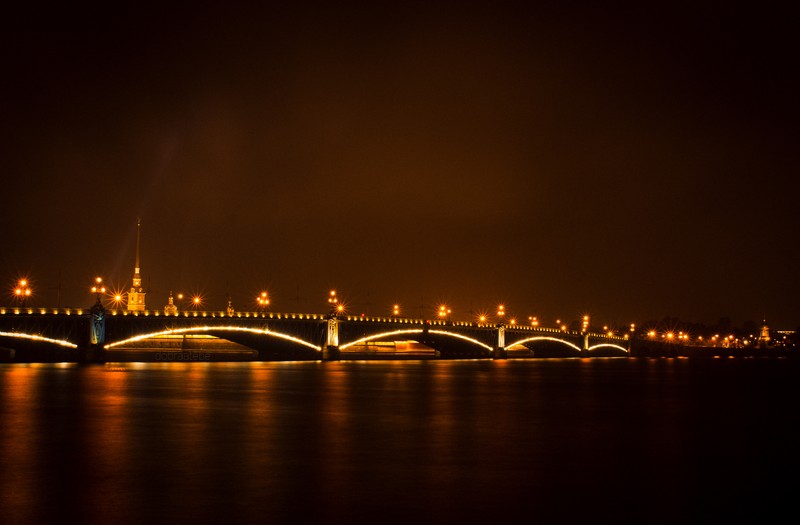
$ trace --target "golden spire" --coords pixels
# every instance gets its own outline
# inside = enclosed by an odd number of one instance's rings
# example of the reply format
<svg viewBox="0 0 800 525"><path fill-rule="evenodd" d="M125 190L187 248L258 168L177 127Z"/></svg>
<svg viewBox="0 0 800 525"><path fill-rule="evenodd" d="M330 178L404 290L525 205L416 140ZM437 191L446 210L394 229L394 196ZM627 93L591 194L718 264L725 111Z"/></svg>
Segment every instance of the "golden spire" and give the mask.
<svg viewBox="0 0 800 525"><path fill-rule="evenodd" d="M140 218L137 218L137 238L136 249L135 270L135 274L138 278L140 271L140 228L141 222Z"/></svg>
<svg viewBox="0 0 800 525"><path fill-rule="evenodd" d="M132 287L128 294L127 309L130 311L145 311L145 293L142 287L142 282L140 272L140 233L141 219L137 217L137 233L136 252L135 269L132 281Z"/></svg>

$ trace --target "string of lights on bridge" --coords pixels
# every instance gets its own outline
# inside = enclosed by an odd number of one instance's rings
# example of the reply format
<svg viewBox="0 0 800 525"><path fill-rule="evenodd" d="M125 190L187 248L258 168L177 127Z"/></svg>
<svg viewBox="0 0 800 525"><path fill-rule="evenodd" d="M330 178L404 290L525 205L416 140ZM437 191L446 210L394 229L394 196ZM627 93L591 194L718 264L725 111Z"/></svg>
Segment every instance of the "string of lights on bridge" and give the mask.
<svg viewBox="0 0 800 525"><path fill-rule="evenodd" d="M690 335L681 331L675 332L668 330L661 332L650 330L645 333L646 339L688 344L732 345L738 343L733 335L721 336L717 334L705 339L701 336L692 339ZM5 308L0 308L0 313L43 312L51 311L55 313L63 309L43 308L36 308L28 306L34 294L29 278L20 278L14 284L11 294L17 306L10 311ZM104 302L110 309L112 315L126 315L124 291L106 289L102 277L97 276L89 289L98 302ZM185 294L179 292L176 296L178 302L176 315L199 317L229 315L234 312L208 312L202 310L204 302L202 295L196 293L187 299L191 312L184 309ZM314 314L281 314L266 312L272 303L268 291L260 291L255 298L256 312L235 312L235 316L248 316L264 315L268 317L294 317ZM514 316L508 316L505 305L499 304L493 320L487 313L479 313L474 322L479 325L487 325L495 323L504 323L511 328L524 326ZM330 311L342 315L346 313L346 303L342 301L335 290L329 290L327 300ZM441 303L436 310L436 319L441 322L452 322L452 309L447 305ZM528 316L527 326L537 329L543 329L537 316ZM554 327L549 330L565 332L569 331L568 325L557 318ZM391 306L391 318L402 319L401 306L396 303ZM590 331L590 316L582 315L580 332ZM64 308L63 313L82 315L85 310L80 308ZM616 335L607 326L603 326L603 333L609 336ZM160 315L159 311L155 310L141 313L145 315ZM347 316L351 321L367 317L363 314L359 316ZM635 324L631 323L630 332L635 333Z"/></svg>
<svg viewBox="0 0 800 525"><path fill-rule="evenodd" d="M126 314L125 292L121 290L110 290L104 284L103 278L99 276L94 279L89 289L96 300L109 308L111 315ZM176 315L191 316L217 315L203 310L204 299L201 294L186 295L180 292L175 295L178 303L175 307ZM505 305L499 304L494 319L487 312L478 313L475 318L475 324L484 325L503 323L511 327L523 327L516 317L507 316ZM33 292L30 282L27 278L21 278L15 284L13 294L17 308L26 311L26 303L30 302ZM272 304L271 298L268 291L262 290L255 297L255 312L236 312L237 314L248 316L266 312ZM329 311L341 315L346 315L347 307L335 290L329 290L327 298ZM436 320L443 322L451 322L453 311L448 305L440 304L436 310ZM568 325L560 319L556 319L553 331L569 332ZM403 318L400 304L394 303L391 308L391 318ZM543 329L537 316L528 316L528 326ZM589 331L589 316L583 315L582 332ZM83 308L66 308L65 312L83 313ZM615 335L607 326L603 326L603 333L609 336ZM226 314L230 316L233 312L230 304ZM57 310L53 309L28 308L32 310ZM151 310L152 315L159 315L158 310ZM188 299L188 312L183 305ZM360 316L348 316L351 319L356 319ZM631 324L631 333L635 325ZM364 313L359 317L366 317Z"/></svg>

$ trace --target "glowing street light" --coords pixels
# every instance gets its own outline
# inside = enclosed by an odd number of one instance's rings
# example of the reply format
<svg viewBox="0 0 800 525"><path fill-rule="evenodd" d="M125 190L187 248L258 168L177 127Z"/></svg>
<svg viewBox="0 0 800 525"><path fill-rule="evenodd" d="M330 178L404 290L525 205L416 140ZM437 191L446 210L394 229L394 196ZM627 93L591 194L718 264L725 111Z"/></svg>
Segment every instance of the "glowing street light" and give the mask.
<svg viewBox="0 0 800 525"><path fill-rule="evenodd" d="M95 279L95 284L91 288L91 292L96 295L97 303L101 303L101 297L106 291L102 278L98 276Z"/></svg>
<svg viewBox="0 0 800 525"><path fill-rule="evenodd" d="M534 316L529 316L529 321L532 327L538 327L539 323L538 318Z"/></svg>
<svg viewBox="0 0 800 525"><path fill-rule="evenodd" d="M330 290L327 300L332 312L336 312L339 311L338 306L339 301L337 297L337 294L335 290Z"/></svg>
<svg viewBox="0 0 800 525"><path fill-rule="evenodd" d="M124 302L124 297L122 293L118 292L117 292L112 295L112 299L113 305L115 309L119 308Z"/></svg>
<svg viewBox="0 0 800 525"><path fill-rule="evenodd" d="M270 298L269 300L268 292L264 291L263 291L257 296L256 301L258 305L261 310L265 309L270 303Z"/></svg>
<svg viewBox="0 0 800 525"><path fill-rule="evenodd" d="M451 309L449 308L445 305L440 305L439 308L438 313L438 317L441 319L446 319L451 313Z"/></svg>
<svg viewBox="0 0 800 525"><path fill-rule="evenodd" d="M194 295L191 300L193 309L199 309L202 305L203 300L201 296L199 295Z"/></svg>
<svg viewBox="0 0 800 525"><path fill-rule="evenodd" d="M110 308L114 309L118 309L124 307L126 300L126 296L124 290L114 287L107 290L107 301Z"/></svg>
<svg viewBox="0 0 800 525"><path fill-rule="evenodd" d="M335 290L330 290L327 300L331 310L330 311L331 315L336 315L343 314L345 310L345 306L343 302L339 299Z"/></svg>
<svg viewBox="0 0 800 525"><path fill-rule="evenodd" d="M504 317L506 313L504 304L500 304L497 308L497 313L498 323L503 324Z"/></svg>
<svg viewBox="0 0 800 525"><path fill-rule="evenodd" d="M400 308L399 304L394 304L393 307L392 311L392 315L396 317L400 315Z"/></svg>
<svg viewBox="0 0 800 525"><path fill-rule="evenodd" d="M26 300L32 295L32 291L28 280L23 278L19 280L15 288L14 293L16 299L23 307Z"/></svg>

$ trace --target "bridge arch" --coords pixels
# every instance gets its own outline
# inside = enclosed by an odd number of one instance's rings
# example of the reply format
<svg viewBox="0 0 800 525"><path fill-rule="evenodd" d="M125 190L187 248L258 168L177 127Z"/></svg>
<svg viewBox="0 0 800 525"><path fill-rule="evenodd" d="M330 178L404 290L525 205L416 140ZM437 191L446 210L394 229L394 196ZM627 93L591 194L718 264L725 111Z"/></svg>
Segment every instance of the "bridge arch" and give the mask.
<svg viewBox="0 0 800 525"><path fill-rule="evenodd" d="M31 334L20 332L8 332L0 331L0 337L6 337L22 339L39 342L49 343L68 348L77 348L77 345L66 340L50 338L35 334Z"/></svg>
<svg viewBox="0 0 800 525"><path fill-rule="evenodd" d="M339 349L345 349L351 346L365 343L378 340L389 336L411 334L419 334L423 333L423 329L408 329L404 330L389 331L371 335L340 345Z"/></svg>
<svg viewBox="0 0 800 525"><path fill-rule="evenodd" d="M601 343L589 347L587 350L590 352L595 350L599 348L612 348L620 350L628 354L629 350L619 345L608 343Z"/></svg>
<svg viewBox="0 0 800 525"><path fill-rule="evenodd" d="M519 340L513 343L506 346L506 348L510 348L517 345L523 345L528 342L545 341L550 341L555 342L566 345L574 349L578 352L581 352L582 350L579 346L571 342L559 338L547 336L535 336Z"/></svg>
<svg viewBox="0 0 800 525"><path fill-rule="evenodd" d="M426 331L422 329L406 329L383 332L366 336L356 340L340 345L340 349L345 349L351 346L365 343L397 335L424 334L426 333L431 334L442 335L459 339L479 346L492 352L493 348L476 339L460 334L444 330L430 330Z"/></svg>
<svg viewBox="0 0 800 525"><path fill-rule="evenodd" d="M429 330L429 333L449 336L469 342L484 348L490 351L494 351L492 347L476 339L456 333L443 330Z"/></svg>
<svg viewBox="0 0 800 525"><path fill-rule="evenodd" d="M193 333L234 332L244 332L252 334L263 335L274 337L299 344L320 352L323 351L321 347L312 343L291 335L266 329L260 329L237 326L194 326L192 327L170 329L139 335L105 345L105 349L111 349L115 347L155 337L166 335L179 335Z"/></svg>

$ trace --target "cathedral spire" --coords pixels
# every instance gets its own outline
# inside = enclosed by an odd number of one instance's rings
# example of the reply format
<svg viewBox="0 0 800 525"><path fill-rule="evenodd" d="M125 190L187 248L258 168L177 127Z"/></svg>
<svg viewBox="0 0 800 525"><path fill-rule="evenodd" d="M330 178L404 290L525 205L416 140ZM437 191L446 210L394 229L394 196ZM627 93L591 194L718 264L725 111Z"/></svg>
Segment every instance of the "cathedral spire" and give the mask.
<svg viewBox="0 0 800 525"><path fill-rule="evenodd" d="M140 228L141 222L140 218L137 218L137 240L136 249L135 270L135 274L139 275L140 269Z"/></svg>
<svg viewBox="0 0 800 525"><path fill-rule="evenodd" d="M145 311L145 293L142 287L142 283L140 271L140 235L141 219L137 217L137 230L136 255L134 273L132 281L132 287L128 293L128 298L127 307L128 311Z"/></svg>

